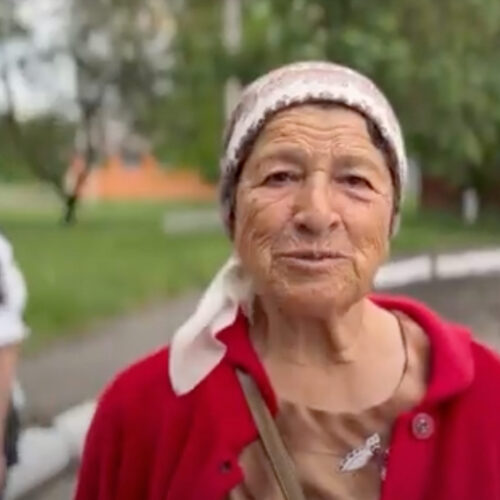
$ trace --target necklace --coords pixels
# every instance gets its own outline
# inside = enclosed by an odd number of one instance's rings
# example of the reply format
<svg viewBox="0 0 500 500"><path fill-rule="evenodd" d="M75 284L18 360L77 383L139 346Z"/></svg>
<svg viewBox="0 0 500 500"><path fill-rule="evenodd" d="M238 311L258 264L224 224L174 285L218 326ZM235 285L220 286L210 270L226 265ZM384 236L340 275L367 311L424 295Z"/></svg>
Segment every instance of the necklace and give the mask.
<svg viewBox="0 0 500 500"><path fill-rule="evenodd" d="M384 448L379 433L374 433L366 439L364 443L348 452L339 462L338 470L343 473L348 472L353 472L361 469L367 465L371 460L375 460L378 464L382 480L385 480L389 451L388 447ZM405 376L409 364L408 348L403 326L400 318L396 315L399 327L405 359L401 378L395 392L400 388Z"/></svg>
<svg viewBox="0 0 500 500"><path fill-rule="evenodd" d="M385 480L386 468L389 452L388 448L385 449L382 447L380 435L375 433L366 439L365 443L349 452L339 463L339 471L343 473L348 472L353 472L363 468L374 458L379 466L381 478Z"/></svg>

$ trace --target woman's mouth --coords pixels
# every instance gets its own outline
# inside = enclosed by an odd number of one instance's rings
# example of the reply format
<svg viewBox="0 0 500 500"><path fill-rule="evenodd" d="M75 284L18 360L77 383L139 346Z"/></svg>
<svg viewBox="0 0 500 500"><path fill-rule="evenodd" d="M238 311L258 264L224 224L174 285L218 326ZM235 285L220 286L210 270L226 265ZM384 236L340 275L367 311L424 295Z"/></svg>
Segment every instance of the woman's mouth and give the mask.
<svg viewBox="0 0 500 500"><path fill-rule="evenodd" d="M282 260L291 266L295 267L311 269L316 269L329 268L336 260L348 258L344 253L321 250L303 249L305 250L297 250L286 252L281 252L277 255L278 259Z"/></svg>
<svg viewBox="0 0 500 500"><path fill-rule="evenodd" d="M295 250L287 252L282 252L278 254L279 257L292 258L302 259L309 260L322 260L327 259L346 258L345 254L338 252L329 251L323 250L303 249L305 250Z"/></svg>

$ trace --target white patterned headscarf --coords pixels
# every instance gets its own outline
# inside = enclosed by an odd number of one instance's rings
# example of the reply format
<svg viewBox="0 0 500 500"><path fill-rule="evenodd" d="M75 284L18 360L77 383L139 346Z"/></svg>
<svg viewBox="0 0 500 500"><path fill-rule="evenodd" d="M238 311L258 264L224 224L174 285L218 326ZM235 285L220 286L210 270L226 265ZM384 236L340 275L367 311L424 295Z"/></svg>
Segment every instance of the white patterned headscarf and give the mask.
<svg viewBox="0 0 500 500"><path fill-rule="evenodd" d="M244 90L226 128L223 154L221 160L221 205L226 228L231 232L236 189L240 173L249 148L267 121L278 112L295 105L319 102L327 102L344 105L361 113L375 126L388 149L390 160L389 165L395 186L395 219L392 230L397 229L402 195L407 179L407 163L400 126L389 103L380 90L367 78L351 69L327 62L304 62L284 66L261 77ZM217 334L234 322L239 309L248 315L251 310L253 294L251 282L244 275L237 255L233 255L219 271L205 292L195 312L179 329L174 335L170 350L169 375L172 386L178 395L182 395L192 390L215 368L225 355L226 346L217 339Z"/></svg>
<svg viewBox="0 0 500 500"><path fill-rule="evenodd" d="M244 90L230 118L225 132L223 153L220 165L221 174L220 197L223 219L227 228L231 230L237 182L249 148L266 123L278 112L294 105L321 102L340 104L358 111L374 124L387 146L391 159L389 167L394 180L396 194L395 199L395 216L398 216L402 195L407 179L407 162L402 134L398 121L389 102L372 81L352 69L328 62L301 62L284 66L269 73L256 80Z"/></svg>

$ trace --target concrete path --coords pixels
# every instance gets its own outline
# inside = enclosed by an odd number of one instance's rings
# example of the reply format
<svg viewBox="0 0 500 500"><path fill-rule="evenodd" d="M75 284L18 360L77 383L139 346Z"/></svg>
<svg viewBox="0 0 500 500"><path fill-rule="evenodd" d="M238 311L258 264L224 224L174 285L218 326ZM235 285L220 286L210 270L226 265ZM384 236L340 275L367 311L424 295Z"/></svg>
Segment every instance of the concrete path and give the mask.
<svg viewBox="0 0 500 500"><path fill-rule="evenodd" d="M72 500L75 488L76 466L71 468L63 474L55 478L34 492L22 498L22 500Z"/></svg>
<svg viewBox="0 0 500 500"><path fill-rule="evenodd" d="M192 310L199 296L193 293L166 303L159 304L120 318L108 321L93 329L91 333L86 334L70 342L64 342L49 349L34 357L24 359L20 367L20 379L28 401L28 421L43 425L51 422L54 416L81 402L95 397L111 377L132 361L168 342L169 337Z"/></svg>
<svg viewBox="0 0 500 500"><path fill-rule="evenodd" d="M399 289L391 290L395 293L401 293L418 299L426 303L443 316L461 324L469 326L478 339L500 351L500 273L486 276L455 279L425 283L415 284Z"/></svg>

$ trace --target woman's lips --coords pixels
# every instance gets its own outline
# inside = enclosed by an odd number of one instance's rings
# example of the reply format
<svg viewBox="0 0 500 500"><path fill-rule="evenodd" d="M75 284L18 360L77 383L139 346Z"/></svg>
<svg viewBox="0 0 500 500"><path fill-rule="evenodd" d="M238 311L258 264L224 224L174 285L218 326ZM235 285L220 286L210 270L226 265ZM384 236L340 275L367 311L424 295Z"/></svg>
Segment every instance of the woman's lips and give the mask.
<svg viewBox="0 0 500 500"><path fill-rule="evenodd" d="M288 252L282 252L277 255L278 259L285 261L290 266L311 269L328 268L336 261L340 259L346 259L348 255L338 252L327 251L321 250L296 250Z"/></svg>
<svg viewBox="0 0 500 500"><path fill-rule="evenodd" d="M293 250L295 251L284 252L278 253L278 257L292 258L310 260L336 259L339 258L346 258L345 254L338 252L329 251L321 250Z"/></svg>

